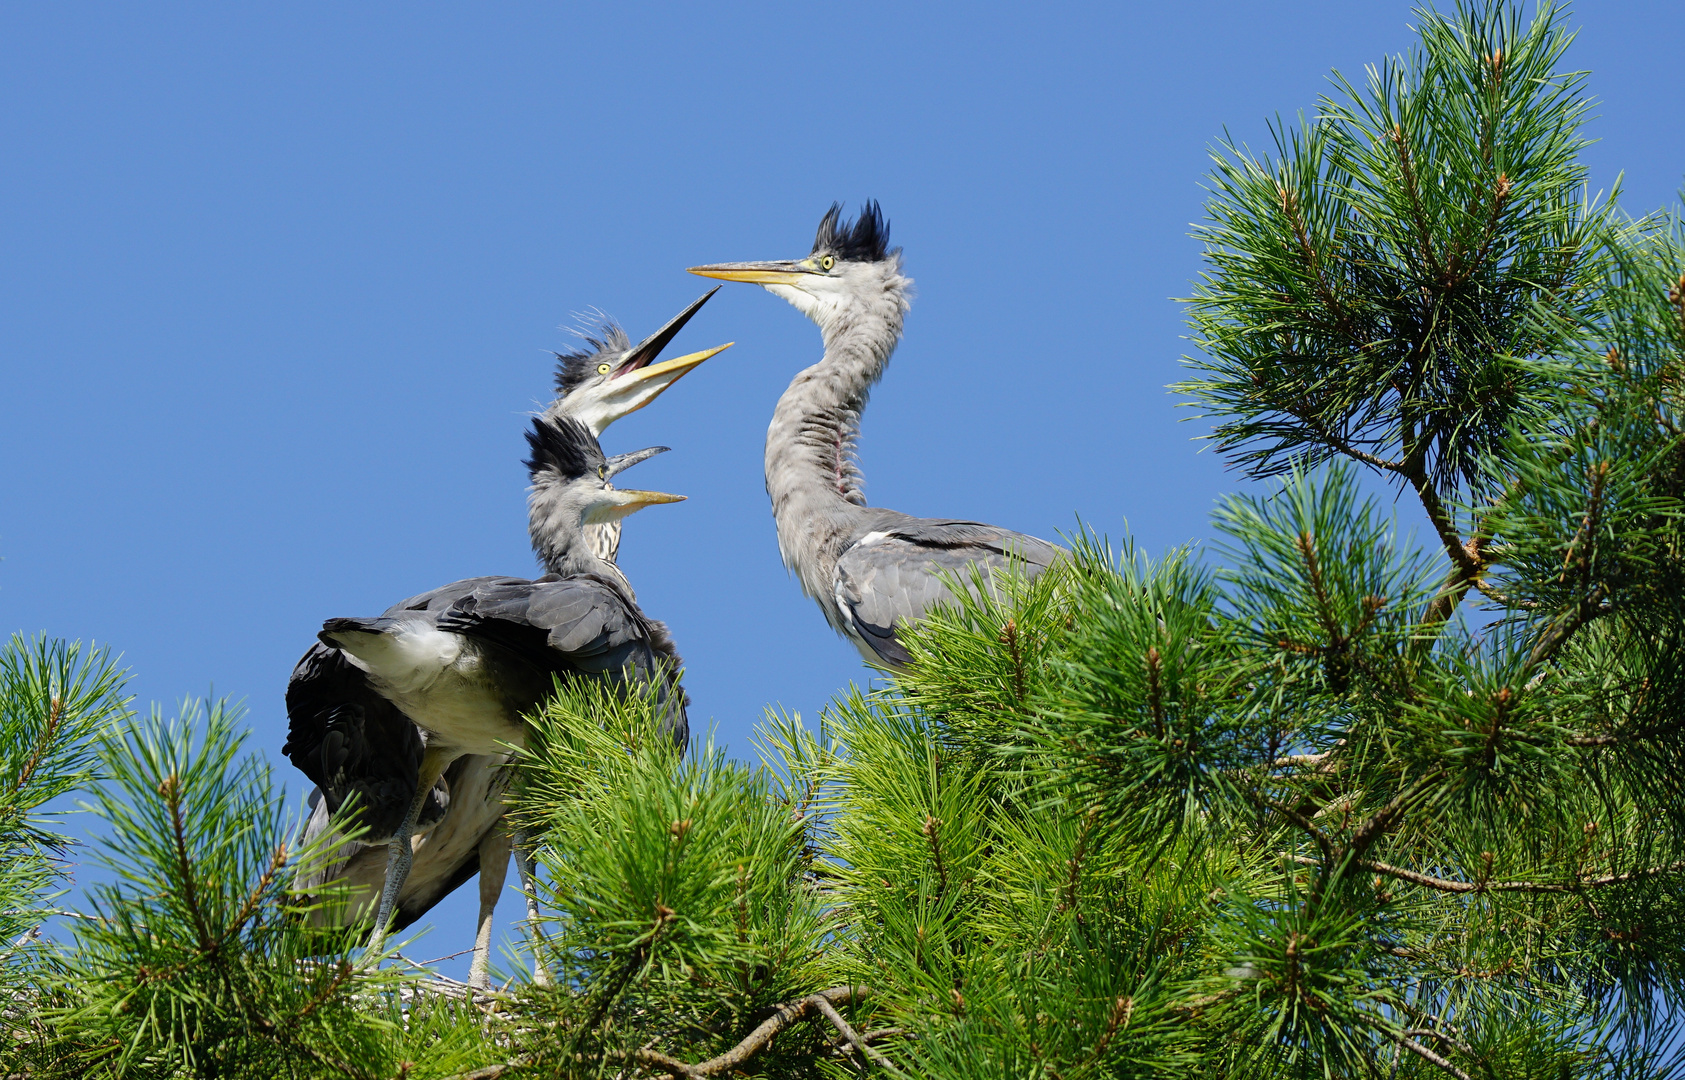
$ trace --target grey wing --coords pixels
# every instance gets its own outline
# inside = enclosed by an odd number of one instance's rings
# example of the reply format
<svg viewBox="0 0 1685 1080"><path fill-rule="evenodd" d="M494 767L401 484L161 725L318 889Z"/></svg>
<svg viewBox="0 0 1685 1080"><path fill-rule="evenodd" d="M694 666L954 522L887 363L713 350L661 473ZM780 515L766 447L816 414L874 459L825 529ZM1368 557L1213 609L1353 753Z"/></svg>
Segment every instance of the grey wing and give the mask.
<svg viewBox="0 0 1685 1080"><path fill-rule="evenodd" d="M540 669L573 672L606 673L620 670L646 643L638 618L612 589L589 578L570 578L554 581L505 580L489 583L458 599L438 616L438 627L496 643Z"/></svg>
<svg viewBox="0 0 1685 1080"><path fill-rule="evenodd" d="M666 707L663 725L682 746L689 733L683 691L670 683L678 660L657 636L659 625L650 623L609 583L590 577L574 577L557 580L485 585L455 604L439 618L438 627L496 643L538 669L564 677L586 675L656 685Z"/></svg>
<svg viewBox="0 0 1685 1080"><path fill-rule="evenodd" d="M516 586L531 584L525 579L497 576L486 576L460 580L399 602L387 610L382 616L388 618L396 617L405 612L444 612L463 598L471 595L483 587Z"/></svg>
<svg viewBox="0 0 1685 1080"><path fill-rule="evenodd" d="M990 573L1010 567L1033 578L1062 554L1060 548L1038 538L973 522L908 518L867 534L843 552L838 564L834 583L837 603L859 637L887 666L902 667L912 659L895 634L896 626L919 621L932 607L953 599L943 577L955 579L969 587L972 566L980 566Z"/></svg>

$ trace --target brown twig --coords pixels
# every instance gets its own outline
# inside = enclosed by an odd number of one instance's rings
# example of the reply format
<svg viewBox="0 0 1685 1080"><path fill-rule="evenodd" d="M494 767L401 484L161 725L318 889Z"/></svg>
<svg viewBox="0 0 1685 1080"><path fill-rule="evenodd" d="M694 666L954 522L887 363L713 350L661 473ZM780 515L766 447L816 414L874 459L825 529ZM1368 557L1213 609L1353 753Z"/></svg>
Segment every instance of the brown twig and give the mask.
<svg viewBox="0 0 1685 1080"><path fill-rule="evenodd" d="M836 1014L834 1006L860 1000L871 993L866 986L840 986L821 991L798 1000L777 1006L772 1014L734 1047L722 1054L697 1064L691 1064L646 1046L632 1051L612 1051L606 1056L619 1060L629 1060L686 1080L717 1076L735 1070L768 1046L777 1035L815 1011L821 1012L852 1042L894 1075L902 1075L885 1058L865 1045L868 1037L860 1036ZM507 1062L493 1064L447 1078L451 1080L497 1080L511 1070L533 1063L533 1055L522 1055ZM889 1032L872 1032L872 1037Z"/></svg>
<svg viewBox="0 0 1685 1080"><path fill-rule="evenodd" d="M1292 824L1309 835L1323 853L1323 861L1331 861L1333 857L1332 844L1328 837L1307 818L1295 809L1257 795L1253 793L1248 793L1257 805L1280 814Z"/></svg>
<svg viewBox="0 0 1685 1080"><path fill-rule="evenodd" d="M1622 884L1663 874L1685 872L1685 860L1621 874L1564 882L1484 881L1469 882L1436 877L1378 861L1358 859L1352 865L1359 869L1405 881L1439 891L1455 893L1516 892L1544 894L1557 893L1570 893ZM1320 865L1319 861L1305 856L1287 855L1289 860L1302 865Z"/></svg>
<svg viewBox="0 0 1685 1080"><path fill-rule="evenodd" d="M939 894L945 893L948 885L948 875L940 844L939 829L942 824L940 819L928 814L922 829L923 834L927 839L931 848L935 865L939 875L938 890Z"/></svg>
<svg viewBox="0 0 1685 1080"><path fill-rule="evenodd" d="M894 1076L903 1075L883 1054L870 1046L847 1022L836 1009L834 1005L822 995L814 995L811 999L815 1008L825 1016L839 1032L846 1039L865 1056Z"/></svg>
<svg viewBox="0 0 1685 1080"><path fill-rule="evenodd" d="M1395 147L1406 191L1412 207L1412 222L1416 228L1424 259L1434 278L1444 283L1445 274L1433 250L1430 230L1421 200L1412 157L1401 124L1396 124L1387 134Z"/></svg>
<svg viewBox="0 0 1685 1080"><path fill-rule="evenodd" d="M654 1050L639 1050L626 1055L641 1063L661 1069L670 1075L684 1078L716 1076L736 1068L764 1049L776 1035L805 1017L821 1000L830 1005L845 1004L865 997L869 992L865 986L843 986L829 989L777 1007L776 1011L732 1049L716 1057L695 1065L691 1065ZM484 1080L496 1080L489 1076Z"/></svg>
<svg viewBox="0 0 1685 1080"><path fill-rule="evenodd" d="M253 915L288 857L288 850L285 843L277 846L268 865L229 925L221 941L225 943L239 933L241 928Z"/></svg>
<svg viewBox="0 0 1685 1080"><path fill-rule="evenodd" d="M1013 665L1014 696L1017 703L1021 708L1025 703L1025 671L1018 627L1015 619L1008 618L998 640L1006 644L1010 652Z"/></svg>
<svg viewBox="0 0 1685 1080"><path fill-rule="evenodd" d="M1283 213L1287 218L1314 280L1317 291L1332 314L1337 328L1344 331L1349 321L1325 275L1318 254L1310 240L1309 233L1296 193L1289 190L1278 181L1276 186Z"/></svg>
<svg viewBox="0 0 1685 1080"><path fill-rule="evenodd" d="M1394 820L1412 803L1421 796L1445 774L1443 769L1431 772L1397 795L1359 827L1354 833L1342 856L1341 862L1347 854L1361 860L1369 847L1390 829Z"/></svg>
<svg viewBox="0 0 1685 1080"><path fill-rule="evenodd" d="M14 788L21 789L28 783L50 745L62 718L62 699L58 696L54 696L50 700L47 722L14 783Z"/></svg>
<svg viewBox="0 0 1685 1080"><path fill-rule="evenodd" d="M197 885L185 841L185 826L181 811L181 786L179 778L173 773L160 782L158 792L166 801L171 817L176 858L182 879L183 897L190 911L198 938L199 950L202 955L214 955L221 941L214 941L205 922L197 891Z"/></svg>
<svg viewBox="0 0 1685 1080"><path fill-rule="evenodd" d="M530 1058L523 1056L504 1063L498 1063L448 1077L446 1080L496 1080L512 1069L521 1067L530 1062Z"/></svg>
<svg viewBox="0 0 1685 1080"><path fill-rule="evenodd" d="M1408 1037L1428 1036L1444 1043L1471 1057L1476 1056L1474 1049L1467 1044L1447 1033L1434 1028L1412 1028L1404 1031L1404 1035Z"/></svg>
<svg viewBox="0 0 1685 1080"><path fill-rule="evenodd" d="M1678 728L1676 724L1650 725L1633 731L1618 731L1601 734L1569 737L1563 740L1564 745L1575 747L1599 747L1617 745L1621 743L1651 738L1658 735L1673 733Z"/></svg>
<svg viewBox="0 0 1685 1080"><path fill-rule="evenodd" d="M286 1021L282 1026L284 1030L291 1030L308 1018L310 1014L331 998L353 975L356 970L352 964L342 960L336 967L331 977L300 1011Z"/></svg>
<svg viewBox="0 0 1685 1080"><path fill-rule="evenodd" d="M1470 1075L1445 1058L1410 1037L1408 1033L1394 1028L1378 1018L1360 1014L1360 1020L1373 1027L1406 1049L1460 1080L1473 1080Z"/></svg>
<svg viewBox="0 0 1685 1080"><path fill-rule="evenodd" d="M1067 862L1067 875L1063 890L1063 895L1057 911L1074 910L1077 905L1077 892L1091 834L1100 810L1100 806L1094 805L1086 812L1073 855Z"/></svg>
<svg viewBox="0 0 1685 1080"><path fill-rule="evenodd" d="M1607 595L1604 585L1599 584L1567 616L1552 623L1542 635L1527 659L1526 666L1530 669L1544 663L1575 633L1587 624L1613 610L1604 603Z"/></svg>
<svg viewBox="0 0 1685 1080"><path fill-rule="evenodd" d="M1396 473L1402 473L1406 466L1406 462L1387 459L1359 449L1344 438L1331 431L1317 417L1294 414L1300 419L1313 427L1317 435L1331 447L1343 454L1379 470Z"/></svg>
<svg viewBox="0 0 1685 1080"><path fill-rule="evenodd" d="M1472 1080L1469 1074L1435 1052L1418 1042L1401 1034L1389 1033L1402 1047L1461 1080Z"/></svg>
<svg viewBox="0 0 1685 1080"><path fill-rule="evenodd" d="M1092 1064L1100 1059L1118 1032L1127 1029L1135 1006L1133 996L1120 996L1115 999L1109 1018L1107 1026L1087 1058L1088 1063Z"/></svg>
<svg viewBox="0 0 1685 1080"><path fill-rule="evenodd" d="M1159 738L1163 739L1167 733L1167 721L1162 699L1161 672L1161 655L1155 646L1150 646L1146 652L1145 661L1148 684L1148 702Z"/></svg>

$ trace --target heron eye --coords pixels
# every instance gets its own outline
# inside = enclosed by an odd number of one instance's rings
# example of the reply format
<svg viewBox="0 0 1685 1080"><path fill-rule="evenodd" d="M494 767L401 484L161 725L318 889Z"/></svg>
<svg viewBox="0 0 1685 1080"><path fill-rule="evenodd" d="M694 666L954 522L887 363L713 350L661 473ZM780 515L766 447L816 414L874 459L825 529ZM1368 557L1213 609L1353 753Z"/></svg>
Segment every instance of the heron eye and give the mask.
<svg viewBox="0 0 1685 1080"><path fill-rule="evenodd" d="M598 472L599 479L606 479L606 464L599 465Z"/></svg>
<svg viewBox="0 0 1685 1080"><path fill-rule="evenodd" d="M599 374L606 374L611 370L611 365L607 363L603 363L598 366L597 370Z"/></svg>
<svg viewBox="0 0 1685 1080"><path fill-rule="evenodd" d="M835 257L828 255L822 258L820 264L823 270L829 271L835 266Z"/></svg>

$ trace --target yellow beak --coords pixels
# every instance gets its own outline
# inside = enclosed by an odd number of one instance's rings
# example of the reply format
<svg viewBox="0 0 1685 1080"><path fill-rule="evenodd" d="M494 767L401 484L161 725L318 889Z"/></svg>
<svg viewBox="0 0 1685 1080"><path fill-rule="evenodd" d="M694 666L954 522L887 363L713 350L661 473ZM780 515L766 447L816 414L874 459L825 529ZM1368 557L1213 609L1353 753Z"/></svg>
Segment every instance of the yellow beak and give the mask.
<svg viewBox="0 0 1685 1080"><path fill-rule="evenodd" d="M730 342L720 346L643 367L622 376L625 385L633 385L653 379L667 378L667 382L673 382L708 359L729 348L736 343Z"/></svg>
<svg viewBox="0 0 1685 1080"><path fill-rule="evenodd" d="M723 280L767 285L772 284L798 285L807 276L816 272L803 268L798 262L786 261L769 262L714 264L689 268L688 272L701 276Z"/></svg>
<svg viewBox="0 0 1685 1080"><path fill-rule="evenodd" d="M635 509L653 505L678 502L687 500L687 496L652 491L632 489L616 489L621 497L621 502Z"/></svg>

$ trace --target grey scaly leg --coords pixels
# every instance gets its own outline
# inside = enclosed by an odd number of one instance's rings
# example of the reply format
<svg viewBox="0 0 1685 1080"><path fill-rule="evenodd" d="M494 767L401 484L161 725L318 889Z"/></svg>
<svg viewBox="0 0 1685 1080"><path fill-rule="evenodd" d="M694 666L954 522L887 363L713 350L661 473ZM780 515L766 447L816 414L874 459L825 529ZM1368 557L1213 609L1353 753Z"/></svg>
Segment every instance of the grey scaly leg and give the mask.
<svg viewBox="0 0 1685 1080"><path fill-rule="evenodd" d="M521 887L525 897L530 931L533 937L534 983L540 986L550 986L550 980L541 955L541 946L545 938L539 926L539 910L536 897L536 883L534 879L534 870L528 838L523 831L517 833L514 839L514 851L521 882Z"/></svg>
<svg viewBox="0 0 1685 1080"><path fill-rule="evenodd" d="M449 750L428 748L424 753L419 770L417 792L403 821L389 843L389 856L381 900L368 951L370 956L378 956L384 947L384 941L400 892L410 870L412 859L411 838L421 811L434 785L454 755Z"/></svg>
<svg viewBox="0 0 1685 1080"><path fill-rule="evenodd" d="M506 823L500 820L482 840L478 848L480 905L476 939L468 982L474 990L489 990L489 954L492 932L492 917L495 906L505 883L511 843Z"/></svg>

